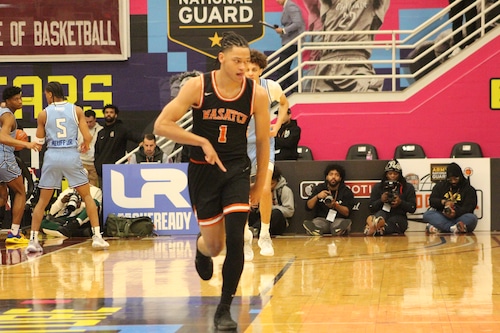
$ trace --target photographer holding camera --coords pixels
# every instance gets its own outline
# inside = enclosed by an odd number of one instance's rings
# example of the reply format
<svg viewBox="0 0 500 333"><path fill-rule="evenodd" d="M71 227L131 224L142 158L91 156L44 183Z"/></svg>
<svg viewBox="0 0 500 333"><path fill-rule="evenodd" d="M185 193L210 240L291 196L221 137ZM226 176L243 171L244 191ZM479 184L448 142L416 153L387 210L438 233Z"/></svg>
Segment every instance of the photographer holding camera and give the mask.
<svg viewBox="0 0 500 333"><path fill-rule="evenodd" d="M59 194L56 200L51 206L49 212L42 221L41 227L44 233L58 237L92 237L89 220L85 206L85 204L76 190L72 188L68 188ZM100 188L90 184L90 193L99 211L102 200L102 192Z"/></svg>
<svg viewBox="0 0 500 333"><path fill-rule="evenodd" d="M450 163L447 169L446 181L438 183L433 187L429 200L431 208L423 214L423 220L428 223L426 230L430 233L450 232L455 233L462 233L471 232L477 227L478 219L473 213L477 205L477 196L475 188L471 186L469 180L465 178L459 165L455 163Z"/></svg>
<svg viewBox="0 0 500 333"><path fill-rule="evenodd" d="M377 235L403 234L408 227L407 214L415 212L416 208L416 196L414 186L408 183L402 173L402 169L400 163L395 159L388 162L384 170L384 174L380 183L376 184L371 191L369 207L370 211L373 215L368 216L365 227L364 234L368 236Z"/></svg>
<svg viewBox="0 0 500 333"><path fill-rule="evenodd" d="M354 196L352 191L344 184L345 174L345 170L342 166L335 164L331 164L326 167L324 174L325 178L325 182L316 186L313 190L306 203L306 210L315 212L313 220L304 220L303 225L307 233L312 236L320 236L326 233L339 236L348 234L350 230L352 222L349 218L350 213L354 203Z"/></svg>

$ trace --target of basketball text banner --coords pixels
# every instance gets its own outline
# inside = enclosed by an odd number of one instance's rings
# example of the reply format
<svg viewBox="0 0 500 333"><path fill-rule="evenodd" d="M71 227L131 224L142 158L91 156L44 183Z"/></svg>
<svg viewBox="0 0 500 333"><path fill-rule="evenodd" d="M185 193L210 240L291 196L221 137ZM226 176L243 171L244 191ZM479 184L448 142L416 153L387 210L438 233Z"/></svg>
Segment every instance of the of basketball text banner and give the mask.
<svg viewBox="0 0 500 333"><path fill-rule="evenodd" d="M0 62L27 62L84 61L125 60L130 56L129 43L129 0L74 0L70 2L66 0L5 0L0 3Z"/></svg>
<svg viewBox="0 0 500 333"><path fill-rule="evenodd" d="M155 226L154 232L159 235L188 234L197 234L199 230L196 218L191 207L187 183L187 163L159 164L112 164L103 166L103 221L111 213L121 216L127 217L150 216Z"/></svg>

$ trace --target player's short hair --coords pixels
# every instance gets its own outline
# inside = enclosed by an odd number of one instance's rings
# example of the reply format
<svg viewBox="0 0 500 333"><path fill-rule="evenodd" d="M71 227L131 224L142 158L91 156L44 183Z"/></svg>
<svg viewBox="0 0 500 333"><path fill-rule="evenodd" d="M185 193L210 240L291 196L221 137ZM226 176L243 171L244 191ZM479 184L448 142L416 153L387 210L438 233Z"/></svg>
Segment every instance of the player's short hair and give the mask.
<svg viewBox="0 0 500 333"><path fill-rule="evenodd" d="M254 64L256 64L262 69L266 68L267 66L267 56L263 53L257 50L253 49L251 49L250 52L250 62Z"/></svg>
<svg viewBox="0 0 500 333"><path fill-rule="evenodd" d="M20 94L22 91L23 90L19 87L15 86L9 86L3 90L2 99L4 101L11 98L16 95Z"/></svg>
<svg viewBox="0 0 500 333"><path fill-rule="evenodd" d="M230 32L224 32L222 36L221 45L221 52L224 52L234 47L245 47L249 48L249 45L246 39L242 36L232 31L228 31Z"/></svg>

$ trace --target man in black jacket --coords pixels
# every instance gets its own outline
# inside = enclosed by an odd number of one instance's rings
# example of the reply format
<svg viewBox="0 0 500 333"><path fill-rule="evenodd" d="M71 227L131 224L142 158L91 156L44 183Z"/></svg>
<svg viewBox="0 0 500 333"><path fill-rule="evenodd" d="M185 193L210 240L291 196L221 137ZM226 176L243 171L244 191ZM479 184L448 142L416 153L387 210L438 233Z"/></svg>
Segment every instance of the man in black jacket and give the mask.
<svg viewBox="0 0 500 333"><path fill-rule="evenodd" d="M156 141L156 136L151 133L146 133L143 138L142 144L137 151L130 157L129 164L152 163L168 163L168 155L161 149L157 146Z"/></svg>
<svg viewBox="0 0 500 333"><path fill-rule="evenodd" d="M345 185L344 181L346 173L344 168L337 164L329 164L324 171L325 182L317 185L312 191L306 202L306 211L313 211L314 216L313 220L304 220L303 225L307 234L313 236L320 236L326 233L339 236L348 234L351 228L352 221L349 218L354 202L354 195L350 188Z"/></svg>
<svg viewBox="0 0 500 333"><path fill-rule="evenodd" d="M364 234L368 236L377 235L404 234L408 227L407 213L414 213L416 209L416 196L414 186L405 180L400 163L395 159L388 162L384 169L384 173L381 181L373 187L370 196L369 209L372 214L367 217Z"/></svg>
<svg viewBox="0 0 500 333"><path fill-rule="evenodd" d="M477 194L475 188L471 186L469 180L465 178L459 165L455 163L451 163L447 168L446 181L438 183L433 187L429 200L431 208L423 214L423 219L427 223L427 232L432 233L448 232L461 233L472 232L477 226L478 219L473 213L477 205Z"/></svg>
<svg viewBox="0 0 500 333"><path fill-rule="evenodd" d="M95 165L99 178L99 184L102 184L102 164L113 164L126 154L127 142L129 140L138 143L142 141L142 136L140 133L132 131L125 126L122 121L118 119L119 110L117 106L109 104L104 106L104 113L105 121L104 128L99 131L95 146Z"/></svg>
<svg viewBox="0 0 500 333"><path fill-rule="evenodd" d="M282 125L279 130L275 139L275 160L297 160L298 156L297 149L301 134L301 128L297 125L297 121L291 118L291 109L288 109L287 114L283 121Z"/></svg>

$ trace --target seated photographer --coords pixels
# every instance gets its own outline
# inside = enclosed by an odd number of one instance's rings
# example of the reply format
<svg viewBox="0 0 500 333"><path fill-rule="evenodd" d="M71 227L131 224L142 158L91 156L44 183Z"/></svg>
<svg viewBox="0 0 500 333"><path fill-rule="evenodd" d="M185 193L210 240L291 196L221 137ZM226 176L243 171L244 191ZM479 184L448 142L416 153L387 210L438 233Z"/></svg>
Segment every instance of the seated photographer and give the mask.
<svg viewBox="0 0 500 333"><path fill-rule="evenodd" d="M281 175L281 171L275 166L271 180L272 202L272 209L270 223L270 235L282 235L289 224L288 220L292 217L295 211L294 204L294 197L291 188L287 186L287 180ZM257 209L251 209L248 220L250 229L251 229L255 238L260 234L260 211Z"/></svg>
<svg viewBox="0 0 500 333"><path fill-rule="evenodd" d="M416 209L416 197L415 190L412 184L408 183L403 175L400 163L396 160L390 160L387 164L384 170L384 174L380 182L374 186L371 192L369 206L370 211L373 215L368 216L365 227L364 234L368 236L377 235L404 234L408 227L407 213L413 213Z"/></svg>
<svg viewBox="0 0 500 333"><path fill-rule="evenodd" d="M41 228L45 234L59 237L92 237L91 228L85 207L85 204L82 200L77 191L71 188L68 188L60 193L57 199L51 206L48 214L42 221ZM96 204L98 210L100 210L102 199L102 192L100 188L90 184L90 193Z"/></svg>
<svg viewBox="0 0 500 333"><path fill-rule="evenodd" d="M344 182L346 170L341 166L336 164L329 164L324 171L325 182L315 186L306 203L306 211L313 211L314 215L313 220L305 220L303 223L306 233L312 236L320 236L326 233L339 236L346 235L350 232L352 222L349 218L354 202L354 195L350 188L346 186Z"/></svg>
<svg viewBox="0 0 500 333"><path fill-rule="evenodd" d="M433 188L429 199L430 209L423 214L423 220L428 223L426 229L430 233L450 232L455 233L461 233L472 232L477 227L478 219L473 213L477 205L477 194L475 188L471 186L469 180L465 178L459 165L455 163L451 163L447 168L446 181L439 182Z"/></svg>

